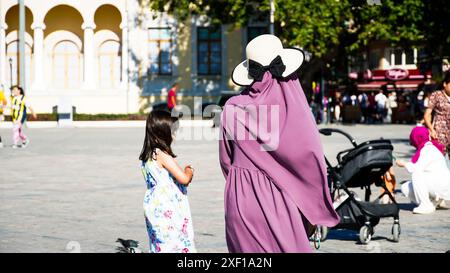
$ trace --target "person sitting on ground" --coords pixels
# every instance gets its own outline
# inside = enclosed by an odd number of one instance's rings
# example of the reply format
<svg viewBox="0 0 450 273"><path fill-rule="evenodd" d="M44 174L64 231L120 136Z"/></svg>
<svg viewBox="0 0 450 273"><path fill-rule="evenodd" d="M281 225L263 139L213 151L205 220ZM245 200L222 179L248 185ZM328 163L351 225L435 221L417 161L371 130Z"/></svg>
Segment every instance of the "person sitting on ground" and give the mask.
<svg viewBox="0 0 450 273"><path fill-rule="evenodd" d="M434 198L437 202L437 208L449 208L444 200L450 200L450 170L447 166L444 156L444 146L435 140L430 140L430 136L427 128L423 126L417 126L412 131L410 135L410 144L414 146L417 150L410 162L406 163L400 160L395 161L399 167L405 167L412 177L412 180L405 183L401 186L402 193L409 198L414 203L419 206L413 209L413 213L422 214L431 213L435 211L435 205L431 202L430 197Z"/></svg>

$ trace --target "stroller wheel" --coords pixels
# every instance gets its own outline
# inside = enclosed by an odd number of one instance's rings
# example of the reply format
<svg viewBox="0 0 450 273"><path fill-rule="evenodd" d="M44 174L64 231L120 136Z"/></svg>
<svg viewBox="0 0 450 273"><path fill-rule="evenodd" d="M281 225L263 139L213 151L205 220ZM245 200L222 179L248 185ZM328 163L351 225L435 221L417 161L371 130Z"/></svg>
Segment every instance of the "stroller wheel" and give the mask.
<svg viewBox="0 0 450 273"><path fill-rule="evenodd" d="M399 238L401 233L400 224L396 223L392 226L392 232L393 238L391 239L395 242L399 242Z"/></svg>
<svg viewBox="0 0 450 273"><path fill-rule="evenodd" d="M362 244L368 244L371 240L373 232L371 227L366 225L364 226L362 226L359 232L359 239Z"/></svg>

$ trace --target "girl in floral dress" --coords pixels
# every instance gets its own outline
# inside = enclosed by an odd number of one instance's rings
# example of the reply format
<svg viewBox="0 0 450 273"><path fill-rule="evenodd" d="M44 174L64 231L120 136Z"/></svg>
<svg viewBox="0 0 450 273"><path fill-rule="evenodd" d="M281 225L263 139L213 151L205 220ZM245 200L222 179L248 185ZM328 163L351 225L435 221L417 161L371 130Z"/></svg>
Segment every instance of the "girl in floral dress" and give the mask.
<svg viewBox="0 0 450 273"><path fill-rule="evenodd" d="M150 252L164 252L181 253L196 252L194 241L194 237L192 221L187 195L187 188L193 177L193 169L190 165L182 169L174 159L175 156L171 149L171 145L173 138L173 133L176 129L177 119L172 117L171 114L165 111L152 111L147 118L145 139L142 151L139 158L142 162L141 167L147 186L143 204L149 238Z"/></svg>

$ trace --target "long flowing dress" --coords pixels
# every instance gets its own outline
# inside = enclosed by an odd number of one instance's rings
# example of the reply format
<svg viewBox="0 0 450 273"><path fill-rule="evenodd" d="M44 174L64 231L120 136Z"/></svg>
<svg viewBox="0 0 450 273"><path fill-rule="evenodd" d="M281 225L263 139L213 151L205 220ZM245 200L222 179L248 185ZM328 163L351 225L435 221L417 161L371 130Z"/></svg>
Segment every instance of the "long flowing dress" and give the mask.
<svg viewBox="0 0 450 273"><path fill-rule="evenodd" d="M222 135L219 145L220 163L226 180L225 195L226 240L230 252L312 252L305 228L307 223L332 227L340 221L333 207L328 187L324 156L317 127L298 79L293 77L285 81L274 80L269 72L265 72L262 82L257 82L237 96L233 97L226 102L221 118L221 127Z"/></svg>
<svg viewBox="0 0 450 273"><path fill-rule="evenodd" d="M158 166L156 160L150 160L146 162L142 162L141 168L147 185L147 189L143 203L146 224L149 238L150 252L181 253L196 252L194 241L194 235L191 214L187 194L186 187L176 182L169 172L165 169Z"/></svg>
<svg viewBox="0 0 450 273"><path fill-rule="evenodd" d="M446 147L446 152L450 154L450 99L446 97L443 90L441 91L436 91L432 93L429 99L428 108L433 109L433 125L436 132L438 141Z"/></svg>

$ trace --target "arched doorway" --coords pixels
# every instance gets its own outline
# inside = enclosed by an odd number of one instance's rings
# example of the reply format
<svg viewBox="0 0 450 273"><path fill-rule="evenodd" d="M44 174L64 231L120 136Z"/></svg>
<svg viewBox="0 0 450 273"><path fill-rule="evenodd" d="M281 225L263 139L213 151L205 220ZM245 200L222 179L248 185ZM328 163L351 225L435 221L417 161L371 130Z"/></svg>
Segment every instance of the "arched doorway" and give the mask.
<svg viewBox="0 0 450 273"><path fill-rule="evenodd" d="M6 72L6 83L14 85L20 85L19 48L19 39L18 35L19 25L19 6L15 5L8 10L5 16L5 21L8 27L5 33L6 35L6 64L5 68ZM32 58L33 52L32 48L33 42L33 33L31 26L33 19L33 15L31 11L28 7L25 7L25 63L24 72L25 88L29 88L32 80Z"/></svg>
<svg viewBox="0 0 450 273"><path fill-rule="evenodd" d="M95 36L97 52L98 80L98 86L106 89L119 87L121 79L122 56L121 47L121 32L120 25L122 18L119 10L114 6L107 4L99 7L95 12L94 19L96 26Z"/></svg>
<svg viewBox="0 0 450 273"><path fill-rule="evenodd" d="M19 76L20 72L19 67L19 40L15 40L7 44L6 50L7 54L6 54L8 66L7 69L7 82L13 85L19 85ZM25 84L28 88L30 86L32 74L32 49L31 44L25 43Z"/></svg>
<svg viewBox="0 0 450 273"><path fill-rule="evenodd" d="M52 87L58 89L77 89L81 87L81 83L83 79L82 58L83 54L82 51L83 31L81 27L84 21L80 12L73 7L68 5L58 5L49 10L45 16L44 23L46 27L44 31L44 44L46 55L49 61L46 65L49 77L46 78L51 82Z"/></svg>
<svg viewBox="0 0 450 273"><path fill-rule="evenodd" d="M80 87L81 79L81 57L80 50L74 42L65 40L67 41L62 41L56 44L52 51L53 51L52 63L53 65L52 72L53 70L53 83L55 88L62 89L75 89Z"/></svg>
<svg viewBox="0 0 450 273"><path fill-rule="evenodd" d="M105 88L113 88L119 86L120 82L121 69L121 64L120 43L112 40L108 40L101 44L98 51L99 75L99 83L100 87Z"/></svg>

